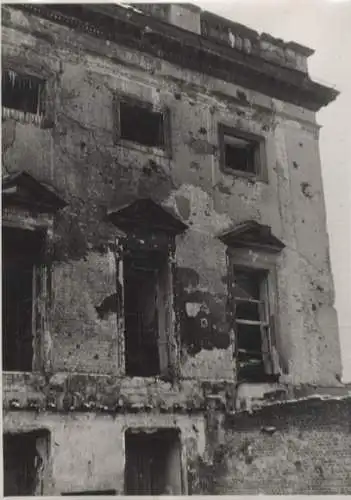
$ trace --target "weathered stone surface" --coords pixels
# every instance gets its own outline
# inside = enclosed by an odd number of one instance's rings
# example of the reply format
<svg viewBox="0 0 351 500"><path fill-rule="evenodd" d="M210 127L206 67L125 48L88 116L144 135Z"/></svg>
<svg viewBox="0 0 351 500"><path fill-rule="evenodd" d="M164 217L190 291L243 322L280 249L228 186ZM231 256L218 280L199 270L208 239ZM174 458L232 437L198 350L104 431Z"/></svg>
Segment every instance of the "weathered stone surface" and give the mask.
<svg viewBox="0 0 351 500"><path fill-rule="evenodd" d="M150 50L141 52L8 6L3 6L2 48L4 61L23 71L40 73L48 80L50 119L45 127L4 117L2 128L4 170L9 173L25 169L39 180L54 187L67 204L54 221L51 252L52 290L45 354L51 360L43 374L3 374L4 432L17 432L41 428L50 430L50 485L45 494L112 488L124 493L124 431L130 427L175 427L181 430L183 464L189 493L351 493L350 477L349 404L331 402L317 409L271 404L295 397L340 386L341 365L318 146L318 126L312 111L214 77L187 69L150 55ZM174 261L174 316L179 367L172 379L124 377L123 343L119 335L118 306L121 294L116 277L115 243L120 233L106 218L107 209L147 196L172 209L190 228L176 238ZM250 219L268 226L286 246L277 260L279 328L276 333L284 372L278 384L237 385L234 335L227 309L228 285L227 247L216 237L236 223ZM115 144L114 96L117 91L170 109L171 155ZM265 137L267 157L267 180L263 181L223 173L219 166L218 122ZM267 57L305 71L305 59L286 61L288 54L263 37L259 49ZM263 405L262 417L240 413L224 420L225 411L253 410ZM248 258L255 262L258 253L251 252Z"/></svg>

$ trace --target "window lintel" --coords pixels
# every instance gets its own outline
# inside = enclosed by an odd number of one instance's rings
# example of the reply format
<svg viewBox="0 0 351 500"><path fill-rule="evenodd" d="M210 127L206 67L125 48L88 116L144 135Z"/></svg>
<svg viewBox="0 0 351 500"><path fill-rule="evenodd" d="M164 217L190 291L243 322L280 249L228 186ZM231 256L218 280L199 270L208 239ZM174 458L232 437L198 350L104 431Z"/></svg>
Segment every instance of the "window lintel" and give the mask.
<svg viewBox="0 0 351 500"><path fill-rule="evenodd" d="M4 207L19 206L30 209L34 209L40 213L53 213L65 207L68 204L50 188L25 171L20 171L11 174L5 175L2 180L2 191L3 205Z"/></svg>
<svg viewBox="0 0 351 500"><path fill-rule="evenodd" d="M273 234L271 229L268 225L264 225L252 220L250 221L246 221L234 226L228 230L219 235L218 238L229 247L236 248L249 248L264 251L271 253L279 253L285 248L285 244Z"/></svg>

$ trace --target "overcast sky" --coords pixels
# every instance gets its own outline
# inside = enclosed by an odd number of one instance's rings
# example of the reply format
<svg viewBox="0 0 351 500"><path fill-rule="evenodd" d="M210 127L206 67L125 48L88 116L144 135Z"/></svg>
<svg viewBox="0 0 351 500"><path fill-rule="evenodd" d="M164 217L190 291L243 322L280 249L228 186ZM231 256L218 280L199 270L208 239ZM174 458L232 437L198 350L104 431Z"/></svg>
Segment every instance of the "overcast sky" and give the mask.
<svg viewBox="0 0 351 500"><path fill-rule="evenodd" d="M343 380L351 382L351 158L350 152L351 141L351 1L303 0L258 0L194 1L204 9L248 26L260 32L266 32L285 41L295 41L312 48L317 52L309 58L309 73L315 80L337 88L342 93L335 102L320 111L318 115L318 122L323 126L320 137L320 145L324 186L331 251L332 266L336 291L336 305L338 312L344 373Z"/></svg>

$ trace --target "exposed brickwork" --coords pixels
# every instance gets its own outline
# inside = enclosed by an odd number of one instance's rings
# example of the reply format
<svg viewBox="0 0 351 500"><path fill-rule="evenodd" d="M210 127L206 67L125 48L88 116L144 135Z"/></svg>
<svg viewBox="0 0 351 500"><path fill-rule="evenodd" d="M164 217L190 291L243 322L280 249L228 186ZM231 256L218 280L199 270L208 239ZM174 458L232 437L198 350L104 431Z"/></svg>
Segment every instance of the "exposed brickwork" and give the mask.
<svg viewBox="0 0 351 500"><path fill-rule="evenodd" d="M180 429L185 493L351 493L350 402L286 403L286 399L334 390L342 392L340 354L318 147L318 127L312 110L336 96L326 91L313 99L308 89L308 109L274 98L256 81L246 87L230 80L228 67L222 69L223 80L196 70L155 54L157 44L130 36L123 46L79 24L6 5L3 9L2 51L4 63L14 69L46 78L47 107L43 121L33 121L17 113L4 114L2 164L6 174L24 170L55 190L66 203L55 215L49 228L45 298L36 302L43 338L36 339L40 360L38 372L3 374L4 432L46 429L50 431L49 458L44 495L83 490L112 489L124 493L124 431L130 427L167 427ZM107 217L108 210L148 196L181 219L186 230L175 237L175 249L170 258L174 290L172 354L175 367L172 373L159 377L125 377L124 342L118 240L122 233ZM237 385L234 332L228 299L229 276L227 247L218 236L242 221L257 221L281 241L282 252L262 258L267 265L275 258L277 315L276 342L283 370L278 382ZM127 93L169 112L171 153L119 142L116 138L116 95ZM265 139L267 177L258 179L224 173L220 166L219 123ZM280 45L276 55L271 53L278 42L262 35L257 50L265 53L265 72L276 66L278 80L292 71L298 72L296 93L304 93L306 48ZM158 35L168 39L178 33L181 40L189 34L163 22ZM282 61L290 49L301 56L281 69L268 61ZM259 257L257 250L246 250L247 265L255 265ZM222 59L234 47L215 45ZM147 22L137 13L137 33ZM127 26L133 14L120 8ZM203 40L202 52L218 43ZM239 411L244 408L256 411L262 405L264 409L252 415ZM193 44L196 34L189 33Z"/></svg>

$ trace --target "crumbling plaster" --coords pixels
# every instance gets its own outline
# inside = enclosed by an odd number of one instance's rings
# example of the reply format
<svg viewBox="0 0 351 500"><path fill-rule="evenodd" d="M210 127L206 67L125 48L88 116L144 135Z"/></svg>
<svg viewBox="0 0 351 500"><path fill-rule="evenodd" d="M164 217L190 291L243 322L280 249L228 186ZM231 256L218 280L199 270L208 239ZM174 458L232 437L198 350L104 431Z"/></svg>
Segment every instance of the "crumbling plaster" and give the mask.
<svg viewBox="0 0 351 500"><path fill-rule="evenodd" d="M166 415L143 413L123 415L96 415L92 413L70 414L60 414L54 415L49 413L35 414L28 412L7 413L3 424L5 432L21 432L45 429L51 433L50 440L48 479L44 495L58 495L71 492L115 489L117 494L124 494L125 447L124 434L127 429L139 429L166 428L179 429L182 449L182 469L186 493L188 485L188 476L187 472L197 458L205 455L206 448L205 433L205 424L203 416L175 415L171 413Z"/></svg>
<svg viewBox="0 0 351 500"><path fill-rule="evenodd" d="M292 384L317 383L334 386L341 371L335 312L333 308L333 290L328 253L318 148L318 130L313 113L216 79L186 70L98 39L14 10L7 6L3 32L3 56L21 62L22 71L29 66L44 69L53 76L49 83L56 91L51 113L55 119L53 128L44 130L30 124L23 125L7 119L2 123L6 142L2 165L8 171L25 169L41 180L53 184L69 204L59 216L56 224L53 271L54 295L51 316L54 370L110 373L116 369L116 319L100 320L94 308L101 302L103 295L114 293L110 255L105 246L114 240L117 229L103 220L106 208L137 197L148 196L174 208L189 226L187 233L177 237L176 267L190 270L197 279L184 287L184 293L199 292L208 307L218 330L230 337L230 327L225 320L226 276L225 246L215 238L232 223L252 219L271 226L273 233L284 241L286 248L277 262L281 335L289 356L288 382ZM114 92L126 92L170 109L172 128L172 158L150 152L122 148L114 143L113 98ZM255 182L223 174L219 168L217 125L218 121L266 136L268 182ZM212 350L201 349L194 356L182 347L180 376L214 379L233 379L232 345L226 341L220 346L212 345Z"/></svg>

